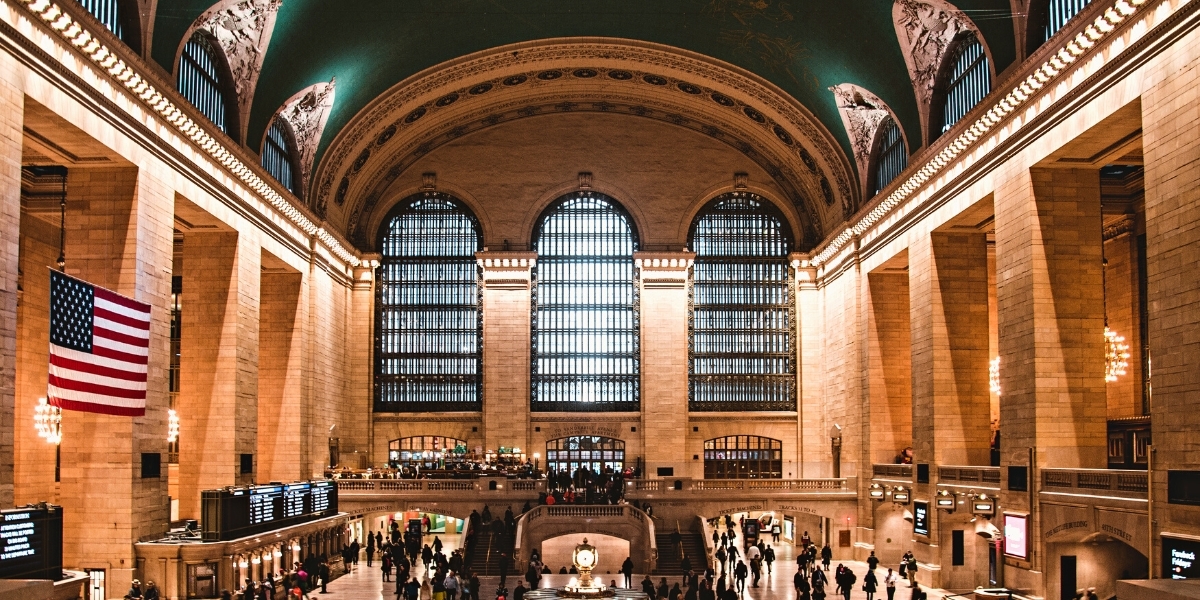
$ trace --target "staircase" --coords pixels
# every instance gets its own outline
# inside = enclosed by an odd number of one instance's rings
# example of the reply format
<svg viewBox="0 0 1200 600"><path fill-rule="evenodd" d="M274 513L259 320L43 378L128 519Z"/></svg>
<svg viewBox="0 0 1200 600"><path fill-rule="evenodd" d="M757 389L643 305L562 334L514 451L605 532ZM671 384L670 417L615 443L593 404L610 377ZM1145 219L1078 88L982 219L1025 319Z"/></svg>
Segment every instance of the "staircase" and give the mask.
<svg viewBox="0 0 1200 600"><path fill-rule="evenodd" d="M465 559L472 572L480 576L499 576L502 557L502 553L511 553L511 543L506 540L504 534L480 533L474 549ZM508 561L508 574L520 578L524 573L514 573L511 559L504 555L503 559Z"/></svg>
<svg viewBox="0 0 1200 600"><path fill-rule="evenodd" d="M666 533L656 533L656 543L658 550L657 566L654 572L655 575L671 576L679 576L684 574L681 564L683 556L687 556L691 562L691 570L699 572L704 566L705 562L703 541L700 533L686 532L681 532L681 544L683 551L683 555L679 555L679 549L672 545L670 532Z"/></svg>

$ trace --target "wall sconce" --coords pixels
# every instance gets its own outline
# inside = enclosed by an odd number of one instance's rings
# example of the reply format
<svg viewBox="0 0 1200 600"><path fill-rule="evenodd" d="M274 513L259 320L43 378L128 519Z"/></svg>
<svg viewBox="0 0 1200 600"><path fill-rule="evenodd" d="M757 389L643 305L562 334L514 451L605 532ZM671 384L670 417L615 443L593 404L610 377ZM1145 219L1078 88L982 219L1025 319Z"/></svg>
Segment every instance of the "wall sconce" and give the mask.
<svg viewBox="0 0 1200 600"><path fill-rule="evenodd" d="M34 417L35 425L38 435L50 443L55 444L59 444L62 438L61 431L61 416L62 412L61 408L49 404L44 396L38 399L38 404L35 408L35 413Z"/></svg>
<svg viewBox="0 0 1200 600"><path fill-rule="evenodd" d="M955 495L945 490L940 490L935 497L935 504L937 508L952 513L956 508L956 501L957 499Z"/></svg>
<svg viewBox="0 0 1200 600"><path fill-rule="evenodd" d="M910 492L903 486L898 486L892 489L892 502L899 504L908 504L910 500Z"/></svg>
<svg viewBox="0 0 1200 600"><path fill-rule="evenodd" d="M870 485L868 493L870 498L874 500L880 501L884 501L885 492L883 486L877 483Z"/></svg>
<svg viewBox="0 0 1200 600"><path fill-rule="evenodd" d="M180 420L177 411L173 409L168 409L168 424L167 443L175 443L178 439L180 427Z"/></svg>

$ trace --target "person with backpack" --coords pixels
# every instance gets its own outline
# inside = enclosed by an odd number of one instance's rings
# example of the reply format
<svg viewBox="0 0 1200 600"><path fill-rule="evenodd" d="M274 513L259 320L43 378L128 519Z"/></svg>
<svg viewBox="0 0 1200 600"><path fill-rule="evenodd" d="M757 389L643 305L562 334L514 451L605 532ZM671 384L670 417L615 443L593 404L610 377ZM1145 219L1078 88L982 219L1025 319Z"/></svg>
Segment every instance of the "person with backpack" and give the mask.
<svg viewBox="0 0 1200 600"><path fill-rule="evenodd" d="M840 584L843 596L845 600L850 600L851 593L857 578L853 571L847 567L841 569L841 579Z"/></svg>

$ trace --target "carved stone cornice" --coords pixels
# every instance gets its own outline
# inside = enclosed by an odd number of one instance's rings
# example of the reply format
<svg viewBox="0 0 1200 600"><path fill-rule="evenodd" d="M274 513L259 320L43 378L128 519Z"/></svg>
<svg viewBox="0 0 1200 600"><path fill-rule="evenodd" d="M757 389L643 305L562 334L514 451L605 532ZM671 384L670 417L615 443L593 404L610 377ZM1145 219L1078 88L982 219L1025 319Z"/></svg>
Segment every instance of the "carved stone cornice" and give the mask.
<svg viewBox="0 0 1200 600"><path fill-rule="evenodd" d="M690 268L694 264L695 252L634 252L634 261L639 281L644 289L680 289L686 287L689 277Z"/></svg>
<svg viewBox="0 0 1200 600"><path fill-rule="evenodd" d="M849 83L845 83L829 88L835 96L841 118L850 140L855 162L864 188L862 197L867 197L865 188L869 179L870 160L875 138L880 127L891 111L881 99L866 89Z"/></svg>
<svg viewBox="0 0 1200 600"><path fill-rule="evenodd" d="M239 115L242 121L238 125L243 132L248 119L257 82L282 0L222 0L208 9L196 20L183 37L179 52L196 30L206 31L213 36L222 50L231 72L238 99Z"/></svg>
<svg viewBox="0 0 1200 600"><path fill-rule="evenodd" d="M956 36L965 31L973 31L983 41L976 27L965 14L943 0L895 0L892 12L894 25L903 56L910 75L921 112L923 124L927 121L939 69Z"/></svg>
<svg viewBox="0 0 1200 600"><path fill-rule="evenodd" d="M307 190L310 182L316 151L334 101L336 78L327 83L318 83L303 89L287 100L279 111L277 116L286 120L292 129L297 147L300 181L299 190ZM324 216L326 206L309 203L319 215Z"/></svg>
<svg viewBox="0 0 1200 600"><path fill-rule="evenodd" d="M533 252L513 251L484 251L476 253L477 264L483 270L482 283L485 289L526 290L530 288L532 276L531 272L536 263L537 253Z"/></svg>
<svg viewBox="0 0 1200 600"><path fill-rule="evenodd" d="M808 244L844 219L843 204L856 205L857 191L851 188L850 164L834 138L807 109L770 83L740 69L694 53L644 42L590 38L533 42L492 49L427 69L394 87L354 117L339 134L317 166L311 190L317 202L328 202L329 222L341 224L363 244L371 235L361 230L386 195L387 187L418 159L444 144L496 124L552 112L603 112L661 120L692 129L724 142L759 163L788 195L808 230L803 232Z"/></svg>

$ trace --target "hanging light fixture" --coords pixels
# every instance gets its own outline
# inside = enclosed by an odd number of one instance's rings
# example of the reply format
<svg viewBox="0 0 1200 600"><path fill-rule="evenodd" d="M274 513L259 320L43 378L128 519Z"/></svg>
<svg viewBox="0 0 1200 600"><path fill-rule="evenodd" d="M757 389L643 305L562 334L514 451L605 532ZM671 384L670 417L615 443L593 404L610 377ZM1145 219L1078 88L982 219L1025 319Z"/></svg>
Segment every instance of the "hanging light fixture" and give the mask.
<svg viewBox="0 0 1200 600"><path fill-rule="evenodd" d="M168 409L168 424L167 443L174 443L178 440L180 425L180 420L177 411L173 409Z"/></svg>
<svg viewBox="0 0 1200 600"><path fill-rule="evenodd" d="M39 436L43 438L48 442L54 444L59 444L62 438L61 431L61 408L49 404L44 396L38 400L34 415L35 427Z"/></svg>
<svg viewBox="0 0 1200 600"><path fill-rule="evenodd" d="M989 384L990 392L998 396L1001 395L999 372L1000 357L993 357L989 362Z"/></svg>
<svg viewBox="0 0 1200 600"><path fill-rule="evenodd" d="M1121 376L1126 374L1130 356L1129 347L1124 338L1106 326L1104 330L1105 350L1105 381L1114 382Z"/></svg>

